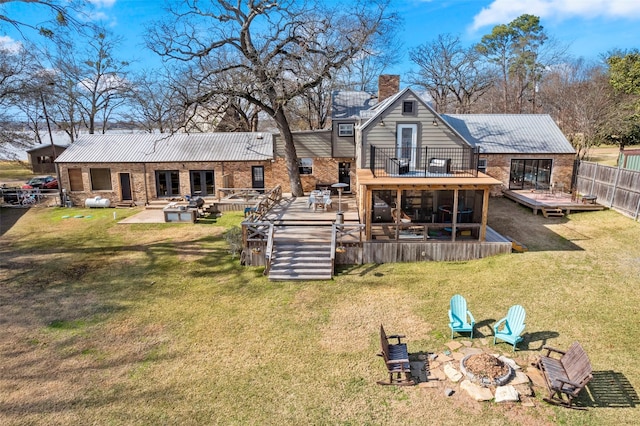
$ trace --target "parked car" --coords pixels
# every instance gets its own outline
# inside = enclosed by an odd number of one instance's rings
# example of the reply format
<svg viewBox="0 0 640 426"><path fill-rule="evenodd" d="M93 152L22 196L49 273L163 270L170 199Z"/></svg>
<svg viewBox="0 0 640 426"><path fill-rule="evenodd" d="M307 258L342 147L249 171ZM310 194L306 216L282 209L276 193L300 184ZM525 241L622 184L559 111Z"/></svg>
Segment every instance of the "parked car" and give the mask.
<svg viewBox="0 0 640 426"><path fill-rule="evenodd" d="M43 177L35 177L28 180L22 187L24 189L32 189L36 188L45 189L58 189L58 182L56 178L52 176L45 176Z"/></svg>

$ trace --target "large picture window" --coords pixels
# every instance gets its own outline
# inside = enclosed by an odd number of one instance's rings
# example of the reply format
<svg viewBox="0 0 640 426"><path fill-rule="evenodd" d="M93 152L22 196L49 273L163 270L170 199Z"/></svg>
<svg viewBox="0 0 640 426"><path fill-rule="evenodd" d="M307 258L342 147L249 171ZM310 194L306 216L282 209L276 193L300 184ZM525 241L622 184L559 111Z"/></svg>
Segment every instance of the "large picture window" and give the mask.
<svg viewBox="0 0 640 426"><path fill-rule="evenodd" d="M91 168L90 171L91 182L92 190L96 191L107 190L112 190L111 174L109 168Z"/></svg>
<svg viewBox="0 0 640 426"><path fill-rule="evenodd" d="M550 184L552 165L552 160L548 159L513 159L511 163L510 180L509 189L548 189Z"/></svg>

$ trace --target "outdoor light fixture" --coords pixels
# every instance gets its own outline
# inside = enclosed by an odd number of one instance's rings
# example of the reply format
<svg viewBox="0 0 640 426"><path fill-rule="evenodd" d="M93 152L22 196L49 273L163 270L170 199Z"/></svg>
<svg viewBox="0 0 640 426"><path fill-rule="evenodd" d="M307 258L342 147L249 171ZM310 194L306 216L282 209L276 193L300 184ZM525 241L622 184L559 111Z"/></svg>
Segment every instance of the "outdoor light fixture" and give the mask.
<svg viewBox="0 0 640 426"><path fill-rule="evenodd" d="M380 121L379 124L379 126L384 127L385 125L386 124L382 121Z"/></svg>
<svg viewBox="0 0 640 426"><path fill-rule="evenodd" d="M438 122L434 119L432 123L434 127L435 126L438 126Z"/></svg>

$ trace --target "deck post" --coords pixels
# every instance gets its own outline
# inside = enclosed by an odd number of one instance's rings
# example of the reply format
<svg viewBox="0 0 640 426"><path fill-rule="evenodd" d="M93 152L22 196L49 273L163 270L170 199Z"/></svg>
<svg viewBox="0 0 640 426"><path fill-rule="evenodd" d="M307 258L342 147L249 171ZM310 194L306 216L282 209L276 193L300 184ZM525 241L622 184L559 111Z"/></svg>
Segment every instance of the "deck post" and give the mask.
<svg viewBox="0 0 640 426"><path fill-rule="evenodd" d="M486 239L486 232L488 217L489 193L489 188L485 188L483 195L483 201L482 214L479 241L484 242Z"/></svg>

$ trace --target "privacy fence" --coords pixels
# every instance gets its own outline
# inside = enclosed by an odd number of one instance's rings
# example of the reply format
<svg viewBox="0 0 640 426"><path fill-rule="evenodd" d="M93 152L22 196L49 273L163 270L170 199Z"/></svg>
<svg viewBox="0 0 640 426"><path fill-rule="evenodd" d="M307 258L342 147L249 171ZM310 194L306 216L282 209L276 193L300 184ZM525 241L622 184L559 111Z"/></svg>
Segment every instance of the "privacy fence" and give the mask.
<svg viewBox="0 0 640 426"><path fill-rule="evenodd" d="M584 195L596 195L598 204L603 205L616 210L632 218L637 221L640 213L640 171L636 171L589 162L581 161L578 166L575 186L577 193Z"/></svg>

